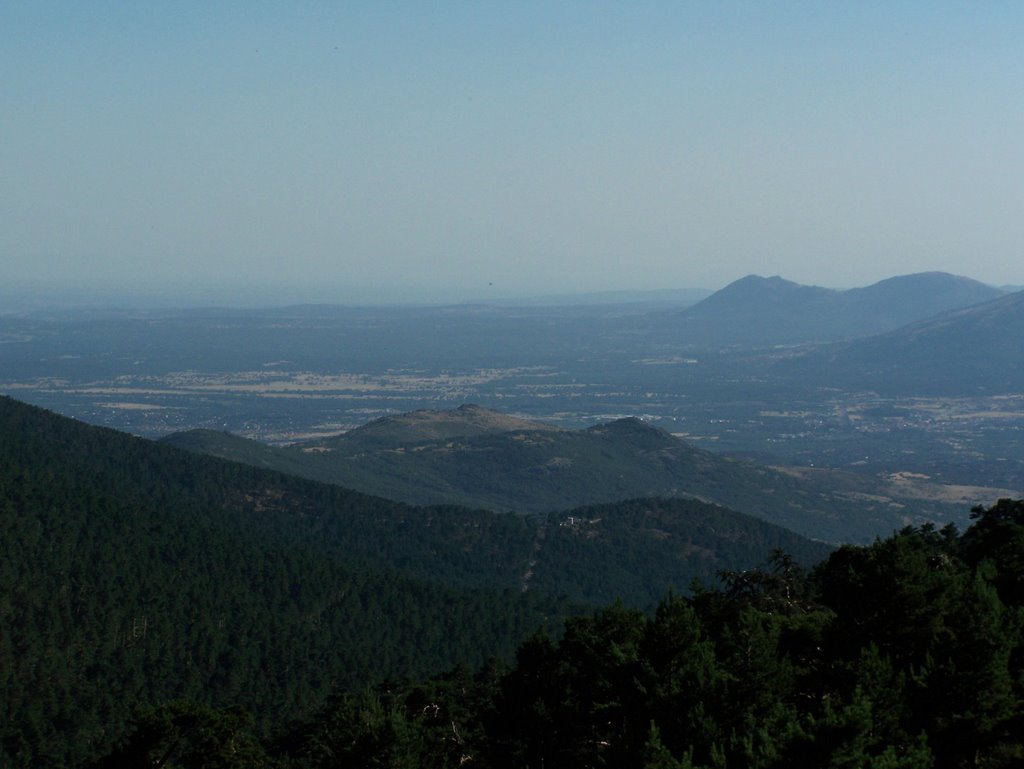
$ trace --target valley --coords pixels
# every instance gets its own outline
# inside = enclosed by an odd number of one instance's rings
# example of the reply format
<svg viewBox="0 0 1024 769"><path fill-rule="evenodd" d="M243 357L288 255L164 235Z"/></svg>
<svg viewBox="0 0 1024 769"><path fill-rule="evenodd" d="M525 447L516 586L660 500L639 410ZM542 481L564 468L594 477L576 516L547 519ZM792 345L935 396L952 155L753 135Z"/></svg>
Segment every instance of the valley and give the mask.
<svg viewBox="0 0 1024 769"><path fill-rule="evenodd" d="M473 403L566 427L581 428L632 415L704 448L769 464L826 467L876 476L897 472L923 474L943 483L1010 489L1024 489L1024 459L1016 449L1024 426L1024 384L985 390L986 371L972 367L974 386L952 387L946 392L884 391L851 374L838 377L839 364L822 363L825 346L707 347L669 332L669 317L663 309L610 306L560 307L343 308L311 307L255 311L153 311L0 316L0 327L8 341L0 346L0 391L83 420L149 437L195 428L223 430L277 445L350 430L383 415ZM963 367L939 356L932 365ZM1012 375L1013 356L1003 356Z"/></svg>
<svg viewBox="0 0 1024 769"><path fill-rule="evenodd" d="M591 738L503 735L486 714L502 711L518 722L562 690L573 703L578 683L607 677L609 702L635 696L634 680L655 692L678 658L705 663L720 681L769 680L782 697L703 682L683 687L717 708L697 733L706 766L720 753L739 765L751 739L785 752L765 766L800 765L808 739L845 751L832 733L860 713L861 678L882 663L909 685L871 684L879 708L893 690L909 704L924 691L975 691L988 702L1019 680L1018 548L1024 467L1019 440L1024 421L1017 297L1011 294L861 338L836 332L853 299L813 290L833 311L832 340L805 339L815 328L780 321L796 338L764 346L738 327L703 336L675 309L640 304L509 307L303 307L251 310L37 311L0 315L0 610L1 756L19 766L122 766L172 755L189 766L228 757L230 765L335 765L338 754L360 766L403 745L417 766L452 765L415 752L449 744L445 729L474 731L453 757L489 755L497 767L508 744L559 764L563 744L586 755ZM881 757L897 739L911 764L956 747L946 713L978 713L971 697L935 699L936 715L866 719L851 735ZM630 703L639 724L608 731L626 761L664 745L652 729L679 706L674 694ZM1012 702L995 715L990 754L1018 748ZM949 674L988 648L966 689L948 687ZM435 729L442 699L431 690L474 700ZM751 288L806 293L778 281L740 281L744 303ZM571 710L557 717L574 729L591 717ZM748 729L778 719L770 740ZM842 705L838 722L818 686ZM907 740L929 728L928 744Z"/></svg>

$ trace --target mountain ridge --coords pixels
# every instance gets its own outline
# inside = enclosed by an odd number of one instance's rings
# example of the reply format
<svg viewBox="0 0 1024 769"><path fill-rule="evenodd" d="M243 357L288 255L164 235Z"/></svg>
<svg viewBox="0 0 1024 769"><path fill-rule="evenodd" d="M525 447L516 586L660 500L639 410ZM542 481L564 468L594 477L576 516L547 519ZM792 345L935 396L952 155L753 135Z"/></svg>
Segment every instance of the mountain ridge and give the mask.
<svg viewBox="0 0 1024 769"><path fill-rule="evenodd" d="M925 272L888 278L868 286L842 290L803 285L775 276L765 278L752 274L733 282L701 302L676 314L673 326L693 343L712 344L768 345L834 341L878 334L951 310L983 303L1002 296L1001 290L972 279L941 272Z"/></svg>
<svg viewBox="0 0 1024 769"><path fill-rule="evenodd" d="M365 438L386 440L400 433L406 441L468 437L521 430L557 431L561 428L546 423L524 419L500 412L484 408L475 404L468 403L451 410L420 410L381 417L344 434L351 435L357 434ZM332 441L331 437L318 442L327 447Z"/></svg>
<svg viewBox="0 0 1024 769"><path fill-rule="evenodd" d="M522 429L456 437L447 436L463 423L463 415L457 411L414 412L390 423L386 441L373 429L279 447L209 431L177 433L161 439L179 447L283 471L414 504L459 504L494 510L538 514L625 499L652 497L699 499L771 521L823 541L866 541L916 521L948 520L964 507L961 500L949 505L918 493L899 496L908 490L874 481L881 491L870 498L863 490L872 480L835 471L826 478L791 473L722 456L694 446L637 418L626 418L580 430ZM424 440L415 422L417 413L426 414L432 430L450 413L457 426L444 430L446 437ZM402 424L411 426L406 436L389 429ZM491 423L501 423L499 417L488 417Z"/></svg>

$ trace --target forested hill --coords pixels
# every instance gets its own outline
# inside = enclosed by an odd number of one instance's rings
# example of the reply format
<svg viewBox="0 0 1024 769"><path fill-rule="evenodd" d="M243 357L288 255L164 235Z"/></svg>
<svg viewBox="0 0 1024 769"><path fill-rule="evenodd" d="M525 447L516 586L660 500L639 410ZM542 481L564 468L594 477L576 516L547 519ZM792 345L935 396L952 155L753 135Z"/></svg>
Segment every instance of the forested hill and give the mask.
<svg viewBox="0 0 1024 769"><path fill-rule="evenodd" d="M379 420L338 436L276 447L222 432L199 430L169 435L163 441L182 448L294 474L414 504L457 504L494 510L542 513L639 497L696 498L759 517L819 540L867 542L911 522L945 520L962 515L962 508L889 496L900 490L876 484L865 495L861 478L847 491L841 473L833 473L825 482L714 454L632 417L580 430L557 429L541 423L526 422L489 409L468 405L448 411L420 411Z"/></svg>
<svg viewBox="0 0 1024 769"><path fill-rule="evenodd" d="M414 580L382 565L375 569L314 543L319 535L318 519L397 516L402 507L331 489L317 497L311 484L291 485L285 477L200 458L106 430L89 427L0 398L0 692L0 766L59 766L110 748L137 706L185 697L213 705L240 704L267 717L288 718L322 702L331 692L397 676L420 675L456 664L509 653L518 639L562 615L565 607L519 590L463 589ZM502 562L503 553L486 553L489 577L506 569L517 577L520 566ZM453 556L441 571L467 570L464 582L487 581Z"/></svg>
<svg viewBox="0 0 1024 769"><path fill-rule="evenodd" d="M649 615L615 604L593 614L569 619L558 640L541 633L520 646L513 666L462 667L429 680L343 695L270 741L260 739L239 710L212 711L192 703L173 702L140 714L130 737L101 762L100 767L149 766L231 769L254 766L305 769L360 767L527 769L614 767L618 769L790 769L794 767L866 769L1020 769L1024 755L1024 501L1002 500L988 510L978 508L970 530L907 528L868 547L843 547L808 575L780 553L767 568L726 575L723 587L687 598L669 593Z"/></svg>
<svg viewBox="0 0 1024 769"><path fill-rule="evenodd" d="M335 487L179 450L77 422L0 397L0 685L5 694L0 705L0 764L58 766L110 747L135 706L184 697L214 706L236 703L251 709L262 723L312 708L332 692L395 677L418 676L461 662L475 665L491 654L507 655L527 633L563 618L568 604L544 596L605 602L619 595L633 605L647 605L670 584L683 590L695 576L712 582L719 569L747 569L781 546L810 564L824 556L828 549L756 519L697 502L649 500L552 516L548 521L458 508L415 508Z"/></svg>

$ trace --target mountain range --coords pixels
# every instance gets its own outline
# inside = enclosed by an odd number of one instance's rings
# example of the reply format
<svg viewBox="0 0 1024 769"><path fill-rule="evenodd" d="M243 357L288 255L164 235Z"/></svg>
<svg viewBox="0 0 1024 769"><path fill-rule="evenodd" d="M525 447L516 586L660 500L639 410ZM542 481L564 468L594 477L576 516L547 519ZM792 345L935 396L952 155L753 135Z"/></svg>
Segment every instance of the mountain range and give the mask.
<svg viewBox="0 0 1024 769"><path fill-rule="evenodd" d="M681 337L684 342L707 346L737 345L758 346L844 340L886 332L942 313L992 300L1004 294L1001 290L968 278L940 272L928 272L890 278L866 287L842 290L797 284L777 276L767 278L753 275L739 279L694 305L677 313L670 325Z"/></svg>
<svg viewBox="0 0 1024 769"><path fill-rule="evenodd" d="M976 490L983 498L967 501L958 497L945 504L937 491L839 472L802 473L748 463L706 451L633 417L573 431L511 416L470 404L451 410L425 410L381 418L344 434L277 447L218 431L198 430L176 433L161 440L173 446L280 471L418 505L455 504L492 510L539 514L631 498L695 498L759 517L818 540L865 542L910 523L958 518L968 506L1004 495L1002 490Z"/></svg>

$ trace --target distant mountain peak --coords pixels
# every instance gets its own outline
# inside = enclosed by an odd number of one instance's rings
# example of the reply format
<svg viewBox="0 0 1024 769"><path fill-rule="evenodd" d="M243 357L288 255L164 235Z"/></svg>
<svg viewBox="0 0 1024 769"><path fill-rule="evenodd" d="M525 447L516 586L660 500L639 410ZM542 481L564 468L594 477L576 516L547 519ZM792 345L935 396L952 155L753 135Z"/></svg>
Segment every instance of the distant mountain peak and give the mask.
<svg viewBox="0 0 1024 769"><path fill-rule="evenodd" d="M688 447L665 430L650 424L639 417L629 416L588 428L587 432L593 435L607 436L619 440L638 442L650 449L654 445L671 445L680 449Z"/></svg>
<svg viewBox="0 0 1024 769"><path fill-rule="evenodd" d="M727 285L717 293L735 293L743 291L756 291L788 289L811 288L789 280L777 275L766 277L753 274L749 274Z"/></svg>
<svg viewBox="0 0 1024 769"><path fill-rule="evenodd" d="M761 303L773 303L782 299L788 302L795 296L807 299L840 293L834 290L815 286L803 285L775 275L768 277L751 274L732 282L714 294L691 308L690 313L697 315L708 308L717 308L721 306L734 306L738 309L750 302Z"/></svg>
<svg viewBox="0 0 1024 769"><path fill-rule="evenodd" d="M637 416L629 416L616 419L609 422L592 427L591 431L610 430L625 432L663 432Z"/></svg>
<svg viewBox="0 0 1024 769"><path fill-rule="evenodd" d="M528 430L541 430L554 431L562 429L556 426L510 415L475 404L468 403L449 410L421 410L382 417L352 431L349 435L364 437L396 438L406 441L425 440L436 440Z"/></svg>
<svg viewBox="0 0 1024 769"><path fill-rule="evenodd" d="M896 276L881 280L866 287L850 289L843 293L852 297L859 293L868 294L888 292L907 292L908 294L927 297L928 292L952 292L964 295L966 301L975 295L981 298L977 301L984 301L994 298L1000 294L1001 290L967 277L940 271L927 271L918 273Z"/></svg>
<svg viewBox="0 0 1024 769"><path fill-rule="evenodd" d="M771 285L775 286L784 285L800 285L792 281L783 278L779 275L774 275L766 277L751 273L735 281L730 285L734 286L747 284L754 285Z"/></svg>
<svg viewBox="0 0 1024 769"><path fill-rule="evenodd" d="M678 316L684 324L683 329L695 343L770 345L843 340L880 333L948 311L986 302L1002 295L1000 290L971 279L942 272L932 271L890 278L862 288L840 290L799 284L777 276L748 275L731 283L701 302L680 312Z"/></svg>

